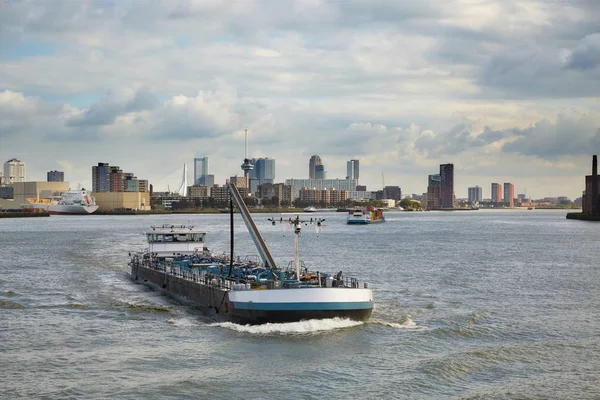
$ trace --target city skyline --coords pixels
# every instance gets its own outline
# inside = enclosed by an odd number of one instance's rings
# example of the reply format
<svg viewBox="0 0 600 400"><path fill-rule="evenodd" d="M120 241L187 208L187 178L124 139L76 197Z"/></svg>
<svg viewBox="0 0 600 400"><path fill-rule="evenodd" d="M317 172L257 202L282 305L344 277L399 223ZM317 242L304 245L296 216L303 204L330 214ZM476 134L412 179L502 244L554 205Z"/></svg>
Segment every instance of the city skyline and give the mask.
<svg viewBox="0 0 600 400"><path fill-rule="evenodd" d="M360 159L360 182L370 189L382 188L382 172L390 184L402 186L404 194L425 192L424 178L444 163L455 164L454 189L459 198L474 184L488 189L489 182L514 182L516 192L536 198L565 195L573 199L582 195L589 156L600 148L600 116L598 86L600 78L599 15L595 2L497 1L467 2L296 2L291 13L285 4L253 3L234 9L223 4L157 2L151 4L116 2L62 2L60 8L50 2L4 2L0 16L0 71L0 160L16 158L27 163L27 180L44 180L47 170L65 171L65 180L90 188L89 166L109 158L130 170L139 171L158 188L175 187L179 177L164 177L197 157L209 156L216 184L237 173L244 156L244 131L248 128L248 158L276 158L278 180L306 177L306 160L319 153L329 178L345 178L347 160Z"/></svg>

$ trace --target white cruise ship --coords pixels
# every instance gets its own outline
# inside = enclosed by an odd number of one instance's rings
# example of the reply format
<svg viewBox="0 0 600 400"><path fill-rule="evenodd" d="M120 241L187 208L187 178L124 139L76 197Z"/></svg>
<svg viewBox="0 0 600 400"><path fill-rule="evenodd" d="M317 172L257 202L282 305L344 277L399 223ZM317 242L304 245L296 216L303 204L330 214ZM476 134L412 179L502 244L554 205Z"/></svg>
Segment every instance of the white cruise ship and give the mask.
<svg viewBox="0 0 600 400"><path fill-rule="evenodd" d="M51 214L78 215L86 215L95 212L99 206L95 204L95 200L88 192L88 191L82 188L83 189L70 190L57 197L53 197L49 199L27 198L30 207L44 210Z"/></svg>

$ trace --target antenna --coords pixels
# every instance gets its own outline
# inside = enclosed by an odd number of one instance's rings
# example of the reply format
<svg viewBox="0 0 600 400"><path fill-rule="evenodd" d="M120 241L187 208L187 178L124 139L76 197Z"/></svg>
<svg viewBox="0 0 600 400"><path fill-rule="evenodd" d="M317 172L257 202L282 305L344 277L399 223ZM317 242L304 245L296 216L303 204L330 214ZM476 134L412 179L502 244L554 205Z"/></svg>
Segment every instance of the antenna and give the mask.
<svg viewBox="0 0 600 400"><path fill-rule="evenodd" d="M245 153L244 158L247 159L247 129L245 129Z"/></svg>

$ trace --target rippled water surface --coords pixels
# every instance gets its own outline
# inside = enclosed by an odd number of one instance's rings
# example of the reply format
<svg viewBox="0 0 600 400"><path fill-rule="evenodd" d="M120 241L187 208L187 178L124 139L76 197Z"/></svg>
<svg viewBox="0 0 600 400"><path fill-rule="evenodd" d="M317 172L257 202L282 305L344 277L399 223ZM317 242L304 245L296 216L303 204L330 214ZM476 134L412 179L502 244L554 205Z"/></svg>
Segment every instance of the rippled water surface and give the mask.
<svg viewBox="0 0 600 400"><path fill-rule="evenodd" d="M318 234L308 225L301 236L301 259L316 269L357 277L372 284L376 305L371 321L363 324L341 319L253 327L210 321L195 309L178 304L129 280L126 272L127 252L144 248L143 232L151 225L167 223L190 224L206 229L209 248L219 252L228 250L228 215L106 216L0 219L0 398L85 398L152 399L156 398L265 399L293 398L312 399L423 399L600 399L600 224L566 220L564 211L478 211L469 212L387 213L387 223L373 226L347 226L342 213L324 213L326 228ZM267 215L255 214L255 219L280 266L292 260L293 232L267 222ZM236 251L238 255L257 254L240 218L236 216Z"/></svg>

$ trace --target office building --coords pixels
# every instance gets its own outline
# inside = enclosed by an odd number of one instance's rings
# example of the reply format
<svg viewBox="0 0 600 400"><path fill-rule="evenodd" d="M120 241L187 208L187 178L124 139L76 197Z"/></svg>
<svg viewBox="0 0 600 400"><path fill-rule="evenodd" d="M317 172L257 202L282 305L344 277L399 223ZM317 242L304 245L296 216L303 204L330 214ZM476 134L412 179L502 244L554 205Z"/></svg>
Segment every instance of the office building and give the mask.
<svg viewBox="0 0 600 400"><path fill-rule="evenodd" d="M482 202L483 197L482 192L482 188L478 186L474 186L476 187L469 187L468 190L468 203L472 204Z"/></svg>
<svg viewBox="0 0 600 400"><path fill-rule="evenodd" d="M491 186L491 200L494 205L499 205L502 201L502 188L500 184L496 183L492 183Z"/></svg>
<svg viewBox="0 0 600 400"><path fill-rule="evenodd" d="M427 199L426 208L431 210L436 209L440 207L440 198L441 178L439 174L428 175Z"/></svg>
<svg viewBox="0 0 600 400"><path fill-rule="evenodd" d="M398 186L385 186L383 189L383 199L387 199L400 200L402 199L402 192L400 187Z"/></svg>
<svg viewBox="0 0 600 400"><path fill-rule="evenodd" d="M445 209L450 209L455 208L454 181L454 165L450 163L448 164L440 164L440 208Z"/></svg>
<svg viewBox="0 0 600 400"><path fill-rule="evenodd" d="M209 172L209 161L208 157L203 157L201 158L194 158L194 185L200 185L209 186L204 183Z"/></svg>
<svg viewBox="0 0 600 400"><path fill-rule="evenodd" d="M26 167L25 163L15 158L9 160L4 163L4 167L3 184L12 184L16 182L26 182Z"/></svg>
<svg viewBox="0 0 600 400"><path fill-rule="evenodd" d="M251 179L257 179L259 184L270 183L274 183L275 177L275 159L267 158L253 158L251 161L254 167L253 171L251 171L250 176Z"/></svg>
<svg viewBox="0 0 600 400"><path fill-rule="evenodd" d="M47 182L64 182L64 173L65 172L53 170L55 171L48 171L47 174Z"/></svg>
<svg viewBox="0 0 600 400"><path fill-rule="evenodd" d="M325 179L323 178L317 178L316 171L317 171L316 167L318 166L322 166L322 161L319 155L314 155L310 158L309 163L309 179ZM321 170L324 171L324 168Z"/></svg>
<svg viewBox="0 0 600 400"><path fill-rule="evenodd" d="M514 207L514 185L511 183L504 183L504 202L506 206L510 207Z"/></svg>
<svg viewBox="0 0 600 400"><path fill-rule="evenodd" d="M326 179L326 173L324 165L320 164L322 165L319 165L315 166L315 179L319 179L323 180Z"/></svg>
<svg viewBox="0 0 600 400"><path fill-rule="evenodd" d="M347 172L346 179L355 179L358 185L359 175L359 160L355 159L353 159L347 162Z"/></svg>

